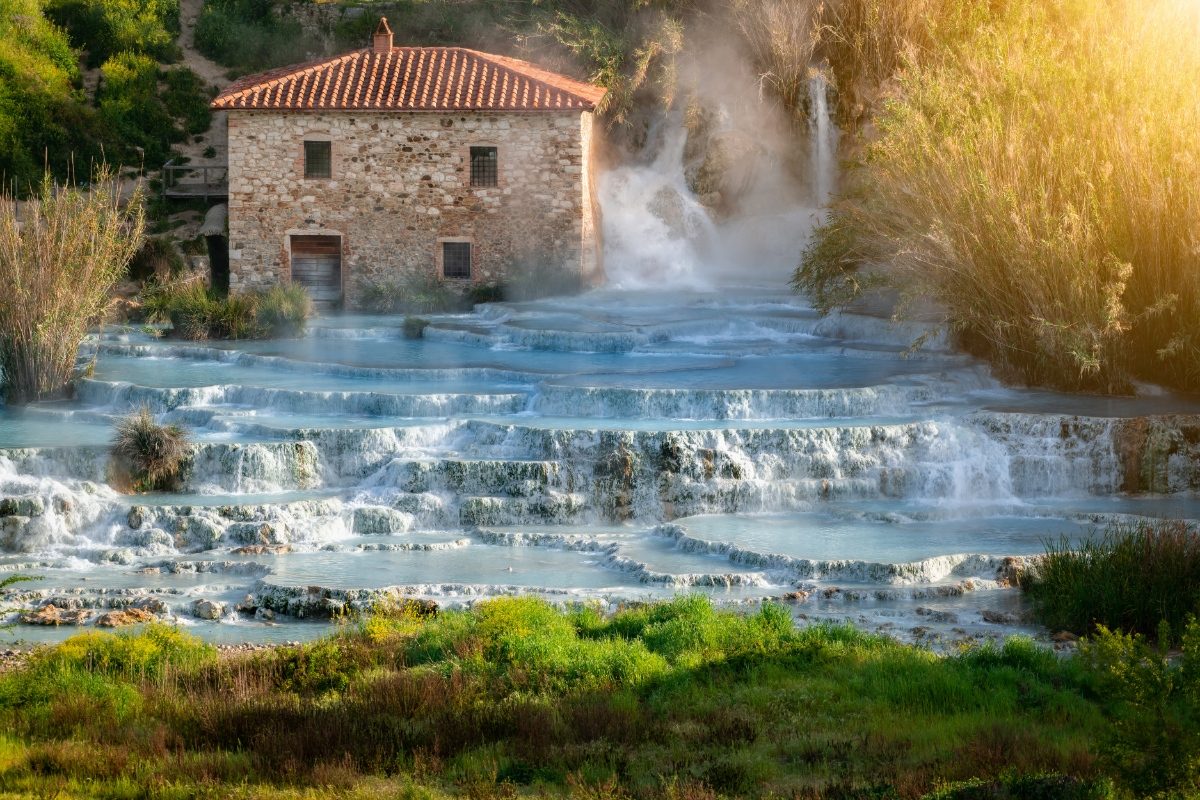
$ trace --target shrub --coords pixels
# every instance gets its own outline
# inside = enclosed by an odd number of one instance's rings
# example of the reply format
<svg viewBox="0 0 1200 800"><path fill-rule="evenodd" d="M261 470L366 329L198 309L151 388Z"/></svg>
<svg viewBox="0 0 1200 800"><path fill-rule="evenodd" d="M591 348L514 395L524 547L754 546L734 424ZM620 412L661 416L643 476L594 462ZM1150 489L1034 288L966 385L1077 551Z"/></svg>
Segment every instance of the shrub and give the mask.
<svg viewBox="0 0 1200 800"><path fill-rule="evenodd" d="M122 204L119 187L109 173L101 171L87 190L72 185L54 186L47 175L38 198L25 203L22 224L18 225L16 203L11 197L0 196L0 298L0 363L7 402L22 403L63 394L71 378L77 359L78 347L90 322L98 317L107 304L111 290L140 244L144 228L141 189L136 189L128 201Z"/></svg>
<svg viewBox="0 0 1200 800"><path fill-rule="evenodd" d="M129 278L139 281L146 281L153 278L161 281L176 277L185 270L185 264L183 258L172 242L168 239L147 237L128 264L127 271Z"/></svg>
<svg viewBox="0 0 1200 800"><path fill-rule="evenodd" d="M191 340L218 339L258 339L296 336L302 333L313 310L311 301L303 287L297 284L273 287L269 290L244 292L221 297L197 280L181 284L169 284L150 288L143 295L143 308L148 320L155 322L170 322L172 336Z"/></svg>
<svg viewBox="0 0 1200 800"><path fill-rule="evenodd" d="M159 67L150 56L121 53L105 61L101 69L102 82L98 91L99 113L119 145L119 151L130 160L141 158L152 165L160 164L170 156L170 143L182 140L183 136L159 94ZM135 148L141 148L143 152L139 155Z"/></svg>
<svg viewBox="0 0 1200 800"><path fill-rule="evenodd" d="M423 338L424 332L430 323L427 319L420 317L410 315L405 317L402 328L405 339L419 339Z"/></svg>
<svg viewBox="0 0 1200 800"><path fill-rule="evenodd" d="M189 68L180 67L166 70L162 74L164 87L161 93L161 98L167 112L182 125L183 130L190 134L201 134L209 129L212 119L212 113L209 106L210 98L210 90L199 76ZM209 155L206 150L205 157L211 158L216 154Z"/></svg>
<svg viewBox="0 0 1200 800"><path fill-rule="evenodd" d="M298 22L281 17L275 12L274 3L261 0L210 0L205 3L195 29L195 41L197 49L210 58L239 72L248 72L305 61L314 53L323 53L323 43L306 32Z"/></svg>
<svg viewBox="0 0 1200 800"><path fill-rule="evenodd" d="M180 0L48 0L45 11L55 22L67 29L74 43L87 51L88 65L94 68L118 53L144 54L165 62L178 60L179 52L174 40L180 29Z"/></svg>
<svg viewBox="0 0 1200 800"><path fill-rule="evenodd" d="M1200 789L1200 671L1200 625L1194 617L1177 629L1159 631L1159 647L1151 648L1141 636L1116 633L1100 626L1094 639L1082 643L1080 656L1098 682L1098 689L1115 703L1101 754L1128 791L1144 797L1194 797ZM1168 658L1166 641L1179 640L1183 649L1178 659Z"/></svg>
<svg viewBox="0 0 1200 800"><path fill-rule="evenodd" d="M276 285L265 292L254 296L256 304L255 315L257 323L266 338L288 337L297 336L303 333L308 319L313 313L312 301L304 287L298 284Z"/></svg>
<svg viewBox="0 0 1200 800"><path fill-rule="evenodd" d="M1164 620L1175 636L1182 632L1187 616L1200 613L1200 531L1183 521L1161 521L1112 525L1100 538L1092 537L1075 547L1067 540L1048 544L1046 553L1032 572L1022 577L1022 585L1031 597L1038 619L1052 629L1088 633L1099 626L1153 637Z"/></svg>
<svg viewBox="0 0 1200 800"><path fill-rule="evenodd" d="M433 313L459 310L465 307L463 298L453 286L430 275L408 275L401 278L363 283L360 287L359 303L366 310L377 313Z"/></svg>
<svg viewBox="0 0 1200 800"><path fill-rule="evenodd" d="M141 409L119 420L111 450L115 466L121 479L127 478L129 486L136 492L153 491L176 491L182 483L184 467L191 454L191 446L187 432L180 426L158 424L147 407Z"/></svg>
<svg viewBox="0 0 1200 800"><path fill-rule="evenodd" d="M946 310L946 323L968 349L991 360L1011 380L1074 390L1128 392L1135 377L1190 389L1200 388L1200 250L1200 111L1191 77L1200 67L1200 10L1185 0L1124 0L1102 4L1054 0L1045 3L967 4L936 29L933 45L915 52L899 78L896 97L875 121L878 131L855 178L859 192L839 205L839 223L853 226L861 246L884 262L886 276L910 298L928 298ZM812 283L802 271L797 280L806 287Z"/></svg>

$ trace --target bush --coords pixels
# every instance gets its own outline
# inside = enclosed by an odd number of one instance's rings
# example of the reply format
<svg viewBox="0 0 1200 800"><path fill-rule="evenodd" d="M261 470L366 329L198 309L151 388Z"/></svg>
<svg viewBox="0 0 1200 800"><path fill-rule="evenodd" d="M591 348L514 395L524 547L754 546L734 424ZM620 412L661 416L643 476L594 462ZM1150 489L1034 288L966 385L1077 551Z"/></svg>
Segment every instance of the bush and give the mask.
<svg viewBox="0 0 1200 800"><path fill-rule="evenodd" d="M402 278L363 283L360 287L359 303L365 310L377 313L435 313L466 309L463 296L450 284L429 275L409 275Z"/></svg>
<svg viewBox="0 0 1200 800"><path fill-rule="evenodd" d="M0 6L0 170L6 191L13 191L20 196L36 194L47 166L55 177L62 179L68 176L71 166L100 162L106 135L95 111L83 102L75 88L80 78L76 56L65 33L45 17L39 0L8 0Z"/></svg>
<svg viewBox="0 0 1200 800"><path fill-rule="evenodd" d="M311 54L323 52L323 43L308 34L298 22L282 18L275 13L274 3L261 0L209 0L204 5L195 30L195 42L198 50L213 60L238 72L250 72L307 60Z"/></svg>
<svg viewBox="0 0 1200 800"><path fill-rule="evenodd" d="M75 186L54 186L47 175L39 197L26 203L20 225L14 199L0 195L0 298L0 368L7 402L22 403L63 394L76 366L79 345L89 324L99 316L108 303L111 289L124 273L126 264L139 247L145 225L141 190L137 188L126 204L121 201L120 186L103 170L86 190Z"/></svg>
<svg viewBox="0 0 1200 800"><path fill-rule="evenodd" d="M1200 790L1200 691L1200 624L1194 617L1181 627L1158 632L1159 648L1151 648L1142 637L1111 632L1102 626L1093 640L1083 642L1080 656L1098 682L1098 689L1114 703L1111 725L1107 729L1101 755L1129 791L1143 797L1195 797ZM1182 650L1178 659L1168 658L1166 641L1179 640Z"/></svg>
<svg viewBox="0 0 1200 800"><path fill-rule="evenodd" d="M1129 392L1135 377L1188 389L1200 388L1200 249L1200 105L1194 102L1194 75L1200 68L1200 9L1186 0L1121 0L1111 3L1056 1L968 5L944 16L928 47L912 52L912 64L901 73L895 98L875 121L878 131L855 177L858 193L838 206L838 224L851 225L864 251L881 258L887 278L911 298L928 298L945 309L947 324L968 349L992 361L1008 379L1071 390ZM805 289L812 284L811 269L796 276Z"/></svg>
<svg viewBox="0 0 1200 800"><path fill-rule="evenodd" d="M219 339L260 339L291 337L301 335L314 309L305 289L299 285L277 286L265 291L244 292L221 297L198 281L182 284L168 284L151 288L143 294L143 309L149 322L170 322L172 336L192 340Z"/></svg>
<svg viewBox="0 0 1200 800"><path fill-rule="evenodd" d="M1067 630L1082 634L1091 633L1097 626L1154 637L1164 621L1176 637L1182 632L1188 615L1200 614L1200 531L1183 521L1161 521L1112 525L1100 538L1092 537L1075 547L1067 540L1049 544L1046 553L1031 573L1022 577L1022 585L1031 598L1039 621L1054 630Z"/></svg>
<svg viewBox="0 0 1200 800"><path fill-rule="evenodd" d="M256 304L255 314L257 323L262 331L266 331L265 338L292 337L303 334L308 319L313 313L312 302L305 288L297 283L279 286L275 286L263 293L254 296Z"/></svg>
<svg viewBox="0 0 1200 800"><path fill-rule="evenodd" d="M403 334L406 339L419 339L423 338L425 329L429 326L430 322L424 318L410 315L405 318L402 326Z"/></svg>
<svg viewBox="0 0 1200 800"><path fill-rule="evenodd" d="M168 239L147 237L128 265L127 272L129 279L144 282L154 278L161 281L176 277L184 271L185 263L182 256L172 242Z"/></svg>
<svg viewBox="0 0 1200 800"><path fill-rule="evenodd" d="M179 426L158 424L147 407L141 409L119 420L111 450L118 482L129 486L135 492L156 491L177 491L182 484L184 468L191 454L191 446L187 432Z"/></svg>
<svg viewBox="0 0 1200 800"><path fill-rule="evenodd" d="M174 40L180 31L180 13L179 0L49 0L45 10L53 20L67 30L75 45L87 51L88 66L96 67L119 53L144 54L164 62L177 61L180 55Z"/></svg>
<svg viewBox="0 0 1200 800"><path fill-rule="evenodd" d="M188 68L182 67L160 71L157 63L149 56L130 53L121 53L105 61L101 69L102 80L97 93L100 117L108 128L107 134L111 139L110 148L121 154L127 162L141 162L155 168L170 157L172 144L184 141L189 133L194 134L205 132L210 125L209 92L202 80Z"/></svg>

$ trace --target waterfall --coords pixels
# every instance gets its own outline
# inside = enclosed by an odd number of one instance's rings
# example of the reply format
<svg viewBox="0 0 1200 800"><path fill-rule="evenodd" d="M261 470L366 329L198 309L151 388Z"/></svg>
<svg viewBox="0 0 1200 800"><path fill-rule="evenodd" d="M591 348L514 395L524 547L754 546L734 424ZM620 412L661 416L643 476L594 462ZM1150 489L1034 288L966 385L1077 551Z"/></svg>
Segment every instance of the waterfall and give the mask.
<svg viewBox="0 0 1200 800"><path fill-rule="evenodd" d="M617 288L641 288L672 287L703 288L706 283L700 275L700 268L715 239L714 228L707 211L698 201L688 187L684 172L683 155L688 133L681 120L671 119L661 132L661 145L652 162L619 167L604 173L599 182L603 215L603 232L605 244L605 265L610 285Z"/></svg>
<svg viewBox="0 0 1200 800"><path fill-rule="evenodd" d="M838 130L832 118L828 100L828 83L822 71L815 71L809 82L811 155L811 169L814 205L824 208L828 206L836 184Z"/></svg>

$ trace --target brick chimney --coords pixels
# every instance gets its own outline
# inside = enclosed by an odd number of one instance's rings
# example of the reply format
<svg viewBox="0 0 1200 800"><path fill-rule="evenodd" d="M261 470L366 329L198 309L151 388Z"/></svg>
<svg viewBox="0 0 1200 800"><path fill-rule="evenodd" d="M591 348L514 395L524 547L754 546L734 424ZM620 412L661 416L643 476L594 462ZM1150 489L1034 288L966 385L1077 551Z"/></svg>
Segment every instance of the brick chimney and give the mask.
<svg viewBox="0 0 1200 800"><path fill-rule="evenodd" d="M390 52L393 46L393 32L389 26L386 17L381 17L378 25L373 35L372 49L374 53L378 53L385 54Z"/></svg>

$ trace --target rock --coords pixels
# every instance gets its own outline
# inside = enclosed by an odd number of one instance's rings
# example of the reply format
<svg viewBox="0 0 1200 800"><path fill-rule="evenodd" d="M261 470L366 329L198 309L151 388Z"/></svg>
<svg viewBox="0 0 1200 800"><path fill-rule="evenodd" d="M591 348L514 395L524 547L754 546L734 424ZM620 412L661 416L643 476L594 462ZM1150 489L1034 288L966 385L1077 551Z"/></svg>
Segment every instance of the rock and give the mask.
<svg viewBox="0 0 1200 800"><path fill-rule="evenodd" d="M408 531L410 523L410 517L393 509L378 507L362 507L354 510L353 529L355 533L362 535L389 534Z"/></svg>
<svg viewBox="0 0 1200 800"><path fill-rule="evenodd" d="M958 622L958 616L952 612L940 611L926 607L918 607L915 611L916 614L928 617L931 621L939 623L949 624Z"/></svg>
<svg viewBox="0 0 1200 800"><path fill-rule="evenodd" d="M58 607L51 603L33 611L26 612L20 615L20 621L25 624L49 626L66 625L79 625L91 618L92 614L90 610L82 609L66 610Z"/></svg>
<svg viewBox="0 0 1200 800"><path fill-rule="evenodd" d="M831 599L840 593L841 589L837 587L833 587L825 589L821 592L823 598L827 599Z"/></svg>
<svg viewBox="0 0 1200 800"><path fill-rule="evenodd" d="M284 554L292 551L291 545L285 544L257 544L253 545L248 545L236 548L230 552L240 555L255 555Z"/></svg>
<svg viewBox="0 0 1200 800"><path fill-rule="evenodd" d="M0 517L10 517L14 516L29 517L41 516L45 511L45 502L41 497L33 496L25 497L8 497L0 500Z"/></svg>
<svg viewBox="0 0 1200 800"><path fill-rule="evenodd" d="M0 517L0 549L9 552L25 552L29 545L25 542L28 524L32 521L30 517L13 515Z"/></svg>
<svg viewBox="0 0 1200 800"><path fill-rule="evenodd" d="M135 505L130 508L126 519L128 527L132 529L140 529L145 522L146 509L142 506Z"/></svg>
<svg viewBox="0 0 1200 800"><path fill-rule="evenodd" d="M197 618L207 620L218 620L224 615L226 608L225 604L219 602L206 599L196 599L191 605L190 610L192 615Z"/></svg>
<svg viewBox="0 0 1200 800"><path fill-rule="evenodd" d="M254 614L258 608L258 602L254 595L248 593L242 601L235 606L235 611L245 614Z"/></svg>
<svg viewBox="0 0 1200 800"><path fill-rule="evenodd" d="M175 544L180 549L208 550L213 549L222 538L223 532L221 527L207 518L196 516L184 516L177 521Z"/></svg>
<svg viewBox="0 0 1200 800"><path fill-rule="evenodd" d="M1002 586L1014 586L1018 585L1021 575L1025 570L1027 565L1025 559L1011 556L1004 558L997 570L997 581Z"/></svg>
<svg viewBox="0 0 1200 800"><path fill-rule="evenodd" d="M1056 643L1068 643L1078 641L1078 636L1068 631L1063 630L1056 633L1051 636L1051 640Z"/></svg>
<svg viewBox="0 0 1200 800"><path fill-rule="evenodd" d="M255 618L262 621L275 621L275 612L270 609L264 608L257 608L254 613Z"/></svg>
<svg viewBox="0 0 1200 800"><path fill-rule="evenodd" d="M112 610L102 613L96 620L94 624L98 627L114 628L156 621L156 617L150 611L134 607L124 609Z"/></svg>
<svg viewBox="0 0 1200 800"><path fill-rule="evenodd" d="M802 590L799 590L790 592L783 595L783 600L787 602L794 603L802 602L808 599L810 592Z"/></svg>
<svg viewBox="0 0 1200 800"><path fill-rule="evenodd" d="M1015 618L1010 614L990 609L985 609L981 611L981 616L984 622L1001 625L1011 625L1016 622Z"/></svg>
<svg viewBox="0 0 1200 800"><path fill-rule="evenodd" d="M236 522L225 528L224 537L225 542L251 546L273 544L282 544L284 540L276 526L267 522Z"/></svg>

